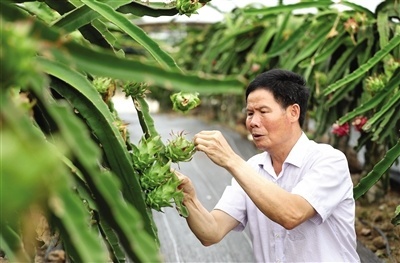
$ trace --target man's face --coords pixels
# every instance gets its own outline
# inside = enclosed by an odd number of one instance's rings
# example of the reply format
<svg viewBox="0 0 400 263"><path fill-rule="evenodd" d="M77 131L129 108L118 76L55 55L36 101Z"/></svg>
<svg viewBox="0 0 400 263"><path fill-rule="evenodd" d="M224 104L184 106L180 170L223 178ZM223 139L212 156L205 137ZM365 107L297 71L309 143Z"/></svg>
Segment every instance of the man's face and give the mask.
<svg viewBox="0 0 400 263"><path fill-rule="evenodd" d="M249 94L247 100L247 111L246 126L249 132L252 134L253 140L258 149L265 151L270 151L275 149L279 149L280 145L284 144L291 135L291 129L290 131L291 123L288 115L288 111L281 106L274 98L271 92L264 89L257 89Z"/></svg>

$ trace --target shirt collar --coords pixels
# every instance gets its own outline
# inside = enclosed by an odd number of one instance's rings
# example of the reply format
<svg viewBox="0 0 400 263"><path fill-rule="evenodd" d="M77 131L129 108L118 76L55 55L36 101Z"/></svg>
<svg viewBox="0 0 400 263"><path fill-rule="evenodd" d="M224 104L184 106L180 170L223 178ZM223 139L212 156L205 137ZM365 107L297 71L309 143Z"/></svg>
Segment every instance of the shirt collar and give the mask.
<svg viewBox="0 0 400 263"><path fill-rule="evenodd" d="M304 132L302 132L302 134L296 143L293 147L286 159L284 163L289 163L295 166L299 167L302 165L304 157L305 157L305 149L307 149L310 147L309 142L310 141ZM264 168L267 163L267 167L270 166L272 167L270 154L268 152L264 152L263 157L259 159L259 166Z"/></svg>
<svg viewBox="0 0 400 263"><path fill-rule="evenodd" d="M305 150L309 148L310 147L309 143L310 141L304 132L302 132L302 134L290 152L285 161L285 163L289 163L295 166L300 167L302 164L303 160L305 156Z"/></svg>

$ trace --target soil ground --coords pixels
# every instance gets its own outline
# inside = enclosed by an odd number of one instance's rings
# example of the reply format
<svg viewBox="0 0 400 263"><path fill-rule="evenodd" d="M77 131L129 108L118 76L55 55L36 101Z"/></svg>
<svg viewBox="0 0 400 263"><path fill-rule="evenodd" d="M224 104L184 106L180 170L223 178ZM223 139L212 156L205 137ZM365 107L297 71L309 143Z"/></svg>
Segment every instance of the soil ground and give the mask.
<svg viewBox="0 0 400 263"><path fill-rule="evenodd" d="M400 203L400 186L392 184L391 188L387 194L379 198L375 202L370 203L364 198L357 199L356 208L356 231L358 240L366 247L376 254L383 262L390 263L395 263L400 262L400 226L394 226L391 222L396 208ZM353 175L354 179L358 180L357 175Z"/></svg>

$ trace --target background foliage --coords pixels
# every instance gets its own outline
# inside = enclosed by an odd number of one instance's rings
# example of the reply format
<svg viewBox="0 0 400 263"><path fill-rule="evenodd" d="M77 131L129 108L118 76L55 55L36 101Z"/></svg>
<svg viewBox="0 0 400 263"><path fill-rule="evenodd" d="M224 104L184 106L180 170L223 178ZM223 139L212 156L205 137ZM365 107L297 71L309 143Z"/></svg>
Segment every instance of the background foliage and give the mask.
<svg viewBox="0 0 400 263"><path fill-rule="evenodd" d="M235 9L232 13L226 14L224 21L211 25L205 30L194 28L179 46L175 58L179 65L192 71L207 74L237 75L246 83L263 71L274 68L283 68L300 73L305 77L311 90L310 108L305 129L312 138L330 143L338 147L349 144L350 136L358 138L355 150L364 154L362 172L366 176L382 158L387 163L377 166L355 189L355 197L360 197L383 176L383 188L387 191L389 178L388 169L400 156L399 140L400 130L400 6L398 1L387 0L381 3L374 12L347 1L339 2L348 9L341 11L330 1L304 1L290 5L279 5L275 7L249 6L242 9ZM230 116L237 119L237 115L231 112L241 112L244 103L224 103L224 97L213 96L224 106L215 108L220 112L220 119ZM348 127L341 139L330 132L334 124L340 127ZM368 121L361 127L354 122L361 118ZM305 8L314 8L314 12L300 12ZM236 120L231 118L230 123L236 124ZM230 96L231 101L235 101L235 97ZM384 156L390 148L389 155ZM349 149L343 149L347 154Z"/></svg>

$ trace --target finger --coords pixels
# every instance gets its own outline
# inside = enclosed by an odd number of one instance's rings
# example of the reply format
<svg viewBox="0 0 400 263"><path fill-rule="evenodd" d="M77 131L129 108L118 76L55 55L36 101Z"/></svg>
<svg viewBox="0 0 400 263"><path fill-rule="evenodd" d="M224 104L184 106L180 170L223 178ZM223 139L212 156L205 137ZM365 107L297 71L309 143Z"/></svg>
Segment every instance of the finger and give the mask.
<svg viewBox="0 0 400 263"><path fill-rule="evenodd" d="M210 142L209 141L205 139L200 137L196 137L193 142L194 142L194 145L197 151L204 151L210 144Z"/></svg>
<svg viewBox="0 0 400 263"><path fill-rule="evenodd" d="M194 139L198 138L209 139L214 138L221 132L213 130L211 131L202 131L196 134L195 133Z"/></svg>
<svg viewBox="0 0 400 263"><path fill-rule="evenodd" d="M218 131L214 130L203 130L205 131L201 131L197 134L202 135L206 135L213 134Z"/></svg>
<svg viewBox="0 0 400 263"><path fill-rule="evenodd" d="M201 144L196 144L195 147L196 151L201 152L206 152L207 148L207 147Z"/></svg>
<svg viewBox="0 0 400 263"><path fill-rule="evenodd" d="M176 170L174 170L173 173L177 176L178 180L182 183L187 180L188 177L182 173Z"/></svg>

